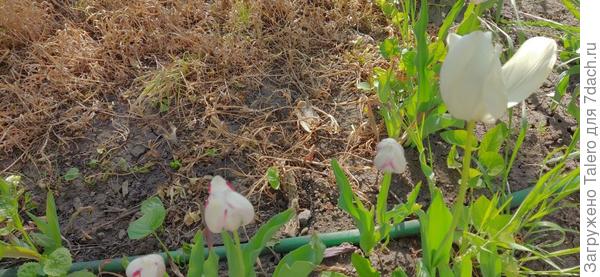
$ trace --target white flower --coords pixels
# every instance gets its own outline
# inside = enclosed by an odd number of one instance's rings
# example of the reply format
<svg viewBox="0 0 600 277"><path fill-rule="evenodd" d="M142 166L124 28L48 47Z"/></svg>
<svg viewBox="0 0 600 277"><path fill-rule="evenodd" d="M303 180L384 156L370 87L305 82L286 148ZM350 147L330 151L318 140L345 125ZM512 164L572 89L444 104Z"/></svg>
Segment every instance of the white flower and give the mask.
<svg viewBox="0 0 600 277"><path fill-rule="evenodd" d="M377 169L386 172L391 172L401 174L406 168L407 163L404 154L404 149L395 139L391 138L387 138L379 142L377 146L377 151L376 155L374 159L374 163Z"/></svg>
<svg viewBox="0 0 600 277"><path fill-rule="evenodd" d="M450 34L448 38L448 52L440 72L440 89L442 97L450 113L458 119L492 122L503 115L507 109L521 102L541 86L548 76L552 69L556 60L556 41L543 37L535 37L527 40L504 66L501 66L499 58L500 51L492 44L492 33L476 31L464 36Z"/></svg>
<svg viewBox="0 0 600 277"><path fill-rule="evenodd" d="M476 4L480 4L489 1L487 0L471 0L472 3Z"/></svg>
<svg viewBox="0 0 600 277"><path fill-rule="evenodd" d="M254 209L250 201L240 194L234 191L224 178L220 176L214 176L210 184L209 197L205 209L205 222L210 231L214 233L219 233L225 230L232 231L237 230L240 226L248 224L254 219Z"/></svg>
<svg viewBox="0 0 600 277"><path fill-rule="evenodd" d="M164 263L164 259L159 255L155 254L151 254L137 258L130 262L126 269L126 277L163 277L166 272L166 268Z"/></svg>

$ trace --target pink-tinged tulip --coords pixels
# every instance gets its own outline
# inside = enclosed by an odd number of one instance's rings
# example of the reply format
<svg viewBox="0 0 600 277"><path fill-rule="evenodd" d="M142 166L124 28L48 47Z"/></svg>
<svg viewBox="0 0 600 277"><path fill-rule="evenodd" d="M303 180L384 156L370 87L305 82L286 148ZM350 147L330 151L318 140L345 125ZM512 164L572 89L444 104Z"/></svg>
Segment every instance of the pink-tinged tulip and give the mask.
<svg viewBox="0 0 600 277"><path fill-rule="evenodd" d="M219 233L225 230L232 231L236 231L240 226L248 224L254 219L254 209L250 201L240 194L233 190L226 180L219 176L214 176L210 184L209 197L206 204L204 217L208 229L213 233Z"/></svg>
<svg viewBox="0 0 600 277"><path fill-rule="evenodd" d="M166 272L166 268L164 263L164 259L159 255L155 254L151 254L137 258L130 262L126 269L126 277L163 277Z"/></svg>
<svg viewBox="0 0 600 277"><path fill-rule="evenodd" d="M492 122L503 115L507 109L517 104L525 99L541 86L548 76L552 69L556 60L556 41L543 37L535 37L527 40L507 63L502 66L499 59L500 51L493 45L491 32L476 31L464 36L453 34L448 35L448 51L440 72L440 92L448 111L456 118L469 121L475 121Z"/></svg>
<svg viewBox="0 0 600 277"><path fill-rule="evenodd" d="M395 139L391 138L387 138L379 142L377 146L377 152L374 161L374 163L377 169L386 172L390 172L400 174L405 170L407 165L406 160L404 154L404 149Z"/></svg>

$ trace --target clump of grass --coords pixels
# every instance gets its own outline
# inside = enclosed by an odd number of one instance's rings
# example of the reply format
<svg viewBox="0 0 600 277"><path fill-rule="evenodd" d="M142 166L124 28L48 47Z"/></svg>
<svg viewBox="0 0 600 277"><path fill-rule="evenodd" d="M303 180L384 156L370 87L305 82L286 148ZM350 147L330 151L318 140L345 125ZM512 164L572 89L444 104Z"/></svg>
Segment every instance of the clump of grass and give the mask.
<svg viewBox="0 0 600 277"><path fill-rule="evenodd" d="M53 15L54 11L52 6L47 2L9 0L0 2L0 48L22 47L34 42L42 40L48 37L58 26L59 21Z"/></svg>

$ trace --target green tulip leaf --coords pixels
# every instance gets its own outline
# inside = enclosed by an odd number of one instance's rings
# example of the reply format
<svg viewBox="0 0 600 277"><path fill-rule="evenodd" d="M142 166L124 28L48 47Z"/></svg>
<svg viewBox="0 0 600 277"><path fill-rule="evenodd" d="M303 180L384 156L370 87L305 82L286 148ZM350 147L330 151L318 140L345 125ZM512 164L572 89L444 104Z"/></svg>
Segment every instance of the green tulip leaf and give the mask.
<svg viewBox="0 0 600 277"><path fill-rule="evenodd" d="M197 231L194 237L194 243L191 250L188 269L187 276L202 276L204 271L203 264L204 266L204 243L201 231Z"/></svg>
<svg viewBox="0 0 600 277"><path fill-rule="evenodd" d="M323 258L323 254L325 250L325 246L317 236L313 235L309 243L289 253L284 257L282 258L277 266L273 275L275 277L282 277L295 276L300 277L309 276L316 266L320 264Z"/></svg>
<svg viewBox="0 0 600 277"><path fill-rule="evenodd" d="M351 261L358 274L358 276L363 277L378 277L381 275L380 274L376 269L372 267L371 263L368 259L363 257L359 254L355 253L352 253L351 257Z"/></svg>
<svg viewBox="0 0 600 277"><path fill-rule="evenodd" d="M276 232L280 229L290 220L291 220L295 213L293 209L289 209L276 215L269 220L261 226L255 234L246 245L246 246L243 250L246 268L246 271L254 271L254 264L257 258L262 251L267 245Z"/></svg>

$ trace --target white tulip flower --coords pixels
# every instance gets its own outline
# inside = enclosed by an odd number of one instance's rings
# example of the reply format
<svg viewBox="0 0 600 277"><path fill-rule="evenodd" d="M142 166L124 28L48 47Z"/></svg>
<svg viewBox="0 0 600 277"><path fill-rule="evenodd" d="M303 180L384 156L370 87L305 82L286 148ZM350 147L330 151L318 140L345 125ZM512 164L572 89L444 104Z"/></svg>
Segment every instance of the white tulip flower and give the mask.
<svg viewBox="0 0 600 277"><path fill-rule="evenodd" d="M207 226L212 233L220 233L225 230L232 231L236 231L240 226L248 224L253 221L255 212L253 207L249 200L240 194L234 191L227 181L220 176L214 176L211 181L208 200L206 204L204 217Z"/></svg>
<svg viewBox="0 0 600 277"><path fill-rule="evenodd" d="M477 4L481 4L488 1L489 0L471 0L472 3Z"/></svg>
<svg viewBox="0 0 600 277"><path fill-rule="evenodd" d="M162 277L166 274L166 269L163 257L157 254L152 254L137 258L130 262L126 269L126 277Z"/></svg>
<svg viewBox="0 0 600 277"><path fill-rule="evenodd" d="M404 149L395 139L391 138L387 138L379 142L377 146L377 151L376 155L374 159L374 163L377 169L386 172L391 172L401 174L406 168L407 163L404 154Z"/></svg>
<svg viewBox="0 0 600 277"><path fill-rule="evenodd" d="M464 36L450 34L448 38L448 52L440 72L440 89L442 97L450 113L458 119L480 121L489 123L504 115L507 109L517 104L525 99L541 86L551 72L556 60L556 52L557 46L554 40L543 37L535 37L527 40L504 66L501 65L499 58L500 51L492 44L492 33L476 31Z"/></svg>

